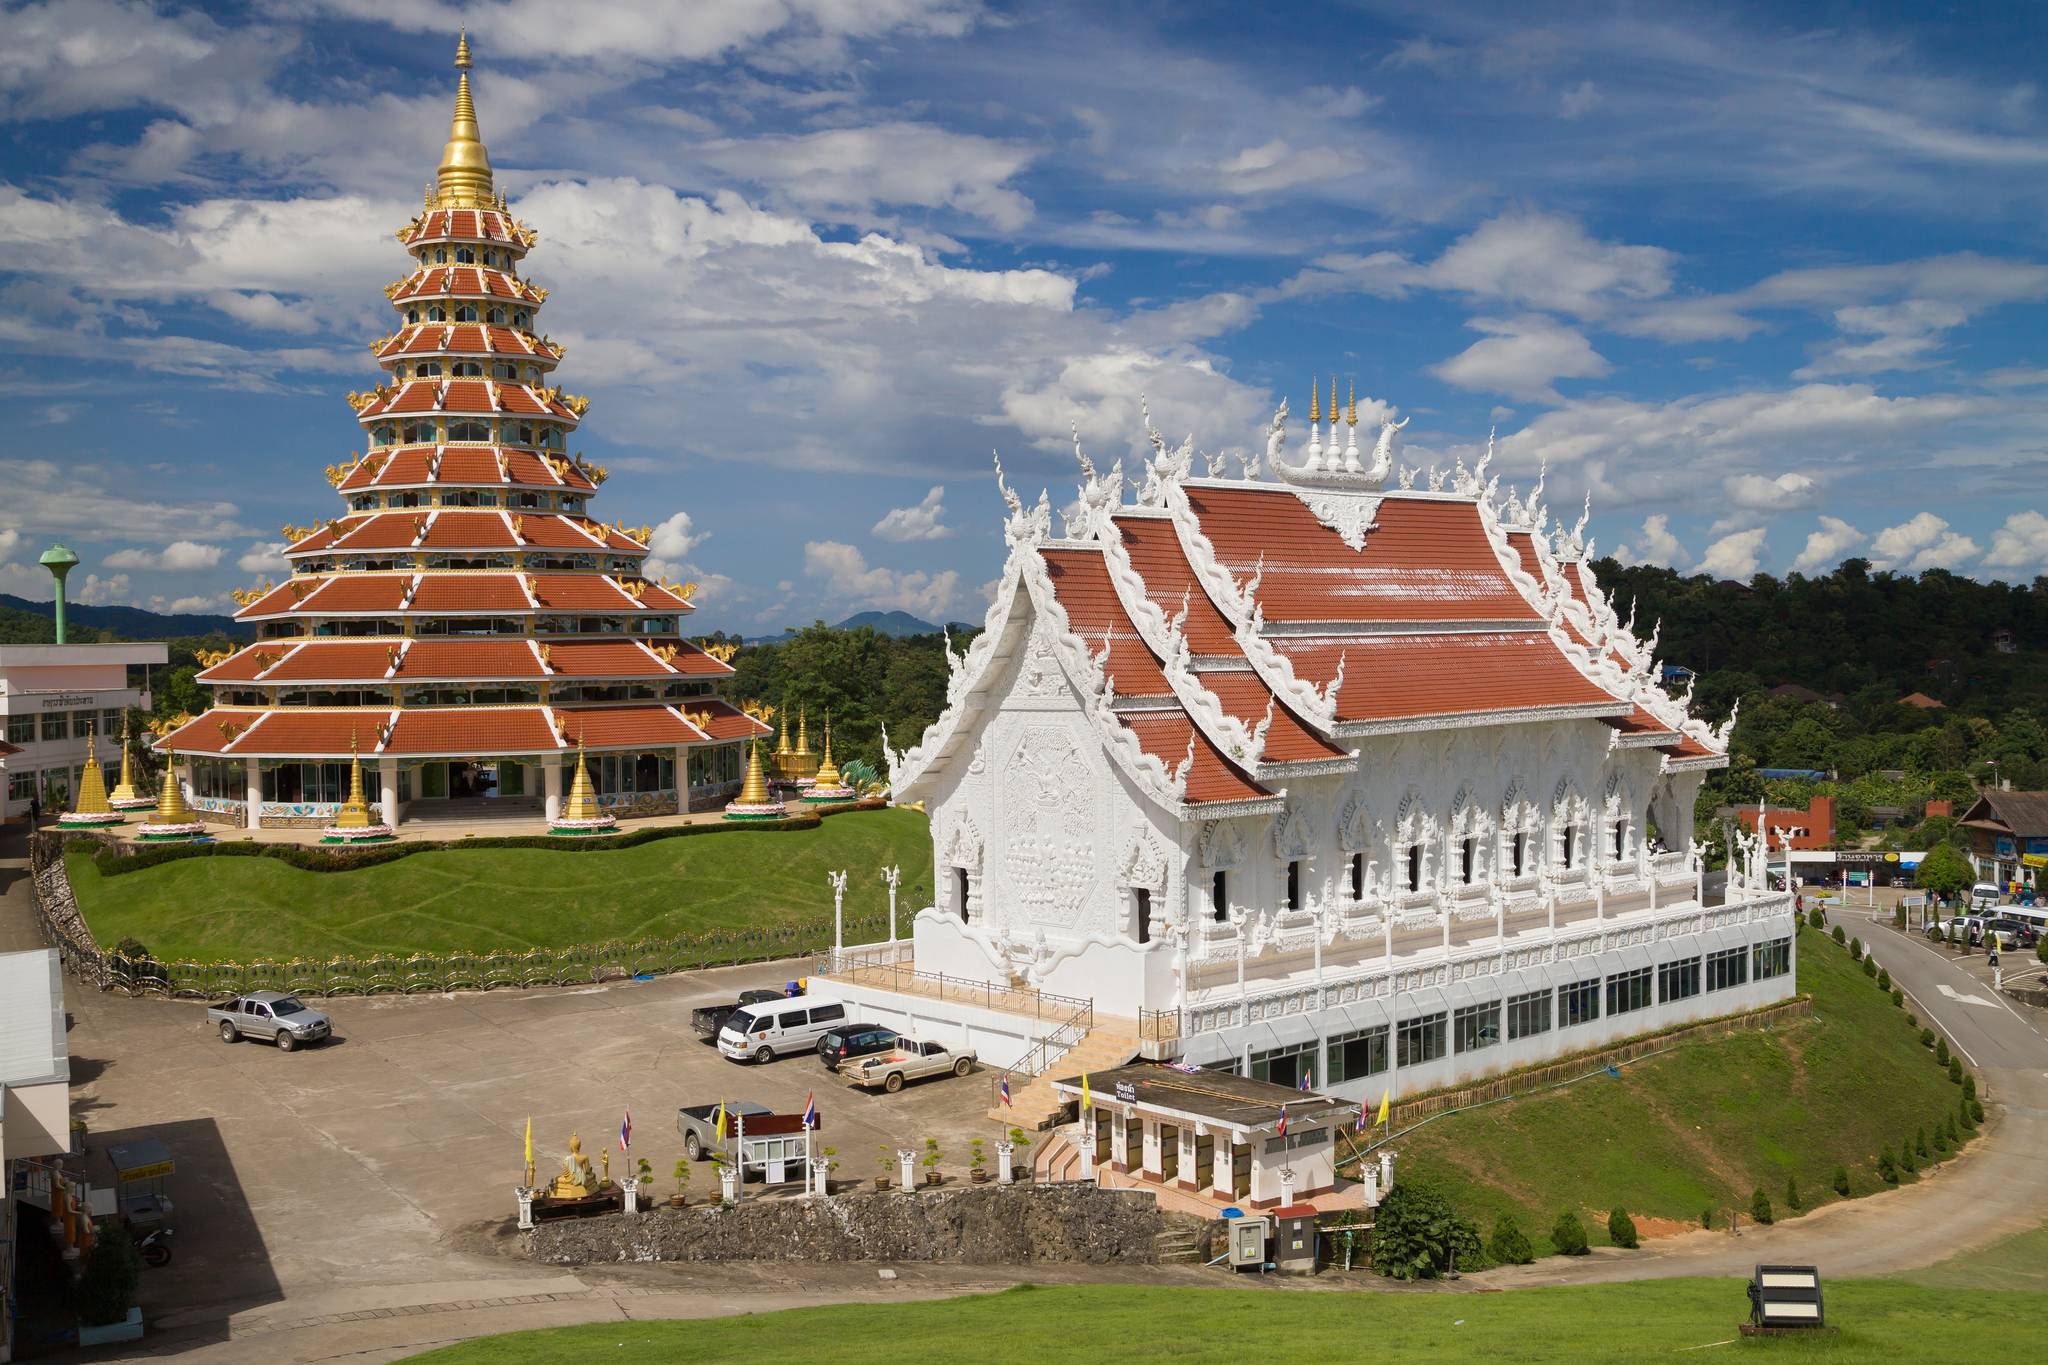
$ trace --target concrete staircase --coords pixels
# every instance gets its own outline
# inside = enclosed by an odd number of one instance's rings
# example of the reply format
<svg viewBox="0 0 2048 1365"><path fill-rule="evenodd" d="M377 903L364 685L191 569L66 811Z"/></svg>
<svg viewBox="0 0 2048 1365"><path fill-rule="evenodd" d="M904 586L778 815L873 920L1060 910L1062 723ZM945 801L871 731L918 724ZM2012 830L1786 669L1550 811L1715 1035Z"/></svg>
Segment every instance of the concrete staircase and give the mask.
<svg viewBox="0 0 2048 1365"><path fill-rule="evenodd" d="M1042 1159L1036 1164L1036 1178L1045 1183L1074 1182L1082 1179L1082 1155L1063 1130L1055 1130L1039 1141L1044 1145L1040 1154Z"/></svg>
<svg viewBox="0 0 2048 1365"><path fill-rule="evenodd" d="M1063 1103L1051 1086L1051 1081L1104 1072L1127 1064L1141 1052L1140 1040L1134 1035L1099 1026L1089 1030L1079 1042L1051 1062L1036 1078L1012 1080L1012 1105L1007 1109L998 1102L988 1113L991 1120L1030 1131L1051 1127Z"/></svg>
<svg viewBox="0 0 2048 1365"><path fill-rule="evenodd" d="M1201 1239L1199 1233L1189 1228L1174 1227L1155 1235L1154 1242L1157 1263L1162 1265L1179 1264L1201 1264Z"/></svg>

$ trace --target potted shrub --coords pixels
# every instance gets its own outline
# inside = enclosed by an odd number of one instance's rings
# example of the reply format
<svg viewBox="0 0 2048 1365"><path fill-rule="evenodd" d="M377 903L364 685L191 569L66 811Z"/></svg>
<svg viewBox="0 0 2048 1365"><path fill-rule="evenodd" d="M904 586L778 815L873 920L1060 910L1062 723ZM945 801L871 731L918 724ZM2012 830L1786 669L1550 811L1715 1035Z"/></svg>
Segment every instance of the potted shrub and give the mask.
<svg viewBox="0 0 2048 1365"><path fill-rule="evenodd" d="M889 1173L895 1161L894 1155L891 1148L885 1144L878 1147L877 1166L877 1173L875 1177L875 1190L886 1191L889 1187Z"/></svg>
<svg viewBox="0 0 2048 1365"><path fill-rule="evenodd" d="M826 1159L825 1186L825 1193L829 1196L831 1190L832 1180L838 1169L840 1164L837 1159L837 1148L830 1146L826 1146L819 1149L822 1157Z"/></svg>
<svg viewBox="0 0 2048 1365"><path fill-rule="evenodd" d="M686 1156L676 1160L672 1173L677 1192L671 1197L671 1206L677 1208L686 1206L686 1190L691 1171L692 1164Z"/></svg>
<svg viewBox="0 0 2048 1365"><path fill-rule="evenodd" d="M141 1339L142 1315L134 1302L141 1269L140 1255L125 1228L118 1225L99 1228L73 1291L75 1310L79 1320L79 1345L86 1346Z"/></svg>
<svg viewBox="0 0 2048 1365"><path fill-rule="evenodd" d="M1015 1182L1032 1178L1033 1168L1028 1152L1033 1142L1021 1127L1013 1126L1008 1130L1008 1138L1013 1148L1012 1163L1012 1177Z"/></svg>
<svg viewBox="0 0 2048 1365"><path fill-rule="evenodd" d="M926 1137L921 1163L925 1169L925 1182L927 1186L935 1187L943 1183L938 1167L942 1159L942 1153L936 1137Z"/></svg>
<svg viewBox="0 0 2048 1365"><path fill-rule="evenodd" d="M984 1165L984 1140L977 1135L970 1140L970 1178L973 1183L985 1183L988 1177L988 1173Z"/></svg>

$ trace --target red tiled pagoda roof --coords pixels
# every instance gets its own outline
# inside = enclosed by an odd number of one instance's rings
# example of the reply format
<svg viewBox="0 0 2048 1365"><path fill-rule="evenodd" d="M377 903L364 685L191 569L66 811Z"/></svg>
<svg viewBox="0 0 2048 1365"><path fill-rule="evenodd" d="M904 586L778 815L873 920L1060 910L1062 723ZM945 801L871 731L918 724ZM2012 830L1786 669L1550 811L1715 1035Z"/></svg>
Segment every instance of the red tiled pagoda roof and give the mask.
<svg viewBox="0 0 2048 1365"><path fill-rule="evenodd" d="M1321 687L1336 675L1340 658L1344 660L1344 680L1336 704L1339 723L1382 721L1542 708L1605 706L1619 712L1625 705L1586 678L1542 631L1393 634L1335 637L1277 637L1269 643L1290 661L1297 676Z"/></svg>

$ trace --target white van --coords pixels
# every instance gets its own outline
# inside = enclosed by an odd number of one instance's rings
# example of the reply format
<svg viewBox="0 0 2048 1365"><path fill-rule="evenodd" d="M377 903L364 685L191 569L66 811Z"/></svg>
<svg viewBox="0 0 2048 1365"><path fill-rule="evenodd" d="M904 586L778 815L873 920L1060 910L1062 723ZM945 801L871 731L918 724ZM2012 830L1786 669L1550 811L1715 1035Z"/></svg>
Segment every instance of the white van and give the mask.
<svg viewBox="0 0 2048 1365"><path fill-rule="evenodd" d="M1999 905L2002 895L2001 889L1996 883L1981 882L1972 886L1970 894L1970 909L1975 910L1987 910Z"/></svg>
<svg viewBox="0 0 2048 1365"><path fill-rule="evenodd" d="M821 1037L849 1020L843 1002L804 996L744 1006L728 1016L716 1039L720 1053L730 1060L765 1062L790 1053L815 1051Z"/></svg>

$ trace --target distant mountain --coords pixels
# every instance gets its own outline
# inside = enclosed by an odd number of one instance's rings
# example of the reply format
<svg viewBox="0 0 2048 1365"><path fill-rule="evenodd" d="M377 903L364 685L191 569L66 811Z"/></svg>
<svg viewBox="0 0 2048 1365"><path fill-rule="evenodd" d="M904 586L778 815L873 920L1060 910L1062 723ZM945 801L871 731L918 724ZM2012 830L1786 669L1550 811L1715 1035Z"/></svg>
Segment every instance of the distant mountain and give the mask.
<svg viewBox="0 0 2048 1365"><path fill-rule="evenodd" d="M189 614L166 614L131 606L66 603L67 623L109 631L124 640L155 640L220 633L239 638L252 637L254 629L225 615ZM32 601L0 592L0 604L49 619L54 617L54 603Z"/></svg>
<svg viewBox="0 0 2048 1365"><path fill-rule="evenodd" d="M898 638L939 633L940 627L901 610L881 611L869 610L857 613L833 625L831 629L848 630L866 626L880 634ZM793 632L785 631L776 635L748 638L744 642L750 645L775 644L786 642L793 637ZM957 631L971 628L956 624L951 628Z"/></svg>

